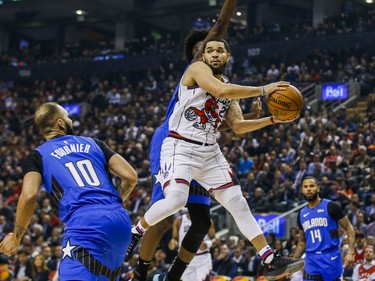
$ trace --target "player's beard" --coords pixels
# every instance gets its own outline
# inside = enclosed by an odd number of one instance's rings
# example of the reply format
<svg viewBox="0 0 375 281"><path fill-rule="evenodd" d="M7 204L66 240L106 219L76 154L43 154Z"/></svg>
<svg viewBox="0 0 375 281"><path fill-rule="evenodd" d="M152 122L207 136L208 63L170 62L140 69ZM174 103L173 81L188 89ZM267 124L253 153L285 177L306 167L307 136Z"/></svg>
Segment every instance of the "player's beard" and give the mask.
<svg viewBox="0 0 375 281"><path fill-rule="evenodd" d="M213 75L220 75L224 74L224 71L226 67L226 63L219 65L221 66L215 67L213 66L207 63L206 63L211 69L213 71Z"/></svg>
<svg viewBox="0 0 375 281"><path fill-rule="evenodd" d="M314 193L311 197L307 197L305 194L304 197L308 202L312 202L316 200L317 200L318 196L318 193Z"/></svg>

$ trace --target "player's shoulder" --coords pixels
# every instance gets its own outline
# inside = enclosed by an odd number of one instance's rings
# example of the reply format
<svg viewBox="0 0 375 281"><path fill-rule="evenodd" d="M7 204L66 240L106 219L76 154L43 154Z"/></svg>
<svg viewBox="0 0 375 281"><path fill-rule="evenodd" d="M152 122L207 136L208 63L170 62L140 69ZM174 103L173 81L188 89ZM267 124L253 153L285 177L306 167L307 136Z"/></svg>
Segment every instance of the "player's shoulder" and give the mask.
<svg viewBox="0 0 375 281"><path fill-rule="evenodd" d="M201 69L203 67L205 68L209 66L201 60L193 62L188 66L187 71L192 70Z"/></svg>

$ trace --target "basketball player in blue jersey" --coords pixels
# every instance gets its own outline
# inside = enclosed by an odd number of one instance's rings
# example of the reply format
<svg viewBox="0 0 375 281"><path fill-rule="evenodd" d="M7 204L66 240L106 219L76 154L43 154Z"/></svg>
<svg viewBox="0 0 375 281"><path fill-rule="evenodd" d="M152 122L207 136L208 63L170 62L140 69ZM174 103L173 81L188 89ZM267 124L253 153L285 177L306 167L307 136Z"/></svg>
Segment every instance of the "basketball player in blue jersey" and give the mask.
<svg viewBox="0 0 375 281"><path fill-rule="evenodd" d="M73 135L72 121L64 108L55 103L44 103L37 108L35 115L35 123L46 141L27 156L24 161L23 170L24 174L22 190L17 208L14 232L8 234L0 244L0 251L8 255L12 255L19 245L32 217L39 189L41 185L46 189L59 212L60 219L66 224L59 272L60 280L64 281L71 280L84 281L105 280L114 281L119 279L120 270L131 236L131 222L127 211L123 209L122 203L132 191L137 182L137 174L124 158L117 154L100 140ZM121 182L117 190L112 183L110 173L119 177Z"/></svg>
<svg viewBox="0 0 375 281"><path fill-rule="evenodd" d="M180 209L186 204L191 180L195 179L221 203L232 215L243 234L251 241L260 254L266 267L266 275L271 281L290 274L302 268L305 263L301 260L288 260L278 255L274 255L252 214L246 201L243 197L239 186L233 184L232 173L228 163L222 154L216 140L218 127L226 115L228 123L235 133L243 133L259 129L280 121L273 116L256 120L244 120L240 108L236 99L270 94L276 91L283 91L290 84L286 82L271 83L263 87L247 87L229 84L223 74L226 63L230 59L229 47L226 41L220 38L213 38L203 45L203 61L196 62L190 65L181 79L177 102L169 122L169 134L163 143L161 153L161 162L163 190L165 198L153 204L136 226L132 228L132 232L141 234L149 228ZM155 276L153 280L179 280L170 272L165 276ZM233 107L240 111L227 110ZM195 117L191 116L193 112L197 113Z"/></svg>
<svg viewBox="0 0 375 281"><path fill-rule="evenodd" d="M352 267L354 263L354 257L355 241L353 228L348 218L343 212L340 206L329 200L320 198L318 194L320 189L316 178L308 176L302 181L302 193L309 204L301 210L298 216L298 224L300 228L300 237L294 257L297 258L301 257L304 251L306 252L303 280L328 281L340 281L343 270L338 226L340 226L346 231L348 239L349 249L344 261L347 266Z"/></svg>

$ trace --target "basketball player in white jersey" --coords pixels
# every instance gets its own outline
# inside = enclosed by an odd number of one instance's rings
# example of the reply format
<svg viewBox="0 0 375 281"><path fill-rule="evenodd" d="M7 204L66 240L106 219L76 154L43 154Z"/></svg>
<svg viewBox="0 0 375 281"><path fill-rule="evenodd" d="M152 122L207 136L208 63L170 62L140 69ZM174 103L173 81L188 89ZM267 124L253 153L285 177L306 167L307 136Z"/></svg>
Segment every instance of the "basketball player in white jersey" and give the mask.
<svg viewBox="0 0 375 281"><path fill-rule="evenodd" d="M213 222L211 218L211 225L209 230L196 254L184 272L181 278L182 281L193 281L191 280L204 281L209 280L210 274L211 269L212 271L212 260L211 256L210 249L216 241L215 234L215 228ZM174 219L172 233L172 238L169 243L168 246L170 250L174 250L177 246L180 247L182 242L192 223L188 212Z"/></svg>
<svg viewBox="0 0 375 281"><path fill-rule="evenodd" d="M175 213L184 207L188 197L190 181L195 179L220 203L231 213L241 231L252 243L262 258L263 263L266 267L266 277L271 280L275 280L301 269L304 265L303 260L289 260L274 254L252 214L239 186L233 184L232 172L216 141L219 127L226 115L228 108L232 107L239 108L240 116L229 116L227 122L235 133L243 133L256 130L280 121L274 116L253 120L243 120L241 111L236 101L232 103L232 99L240 99L270 94L276 91L283 91L290 84L286 82L279 82L266 85L262 87L251 87L229 84L223 74L226 64L230 57L229 47L226 41L220 38L215 38L208 41L203 47L203 61L192 63L187 69L180 82L176 105L169 121L170 134L163 142L161 154L161 163L162 187L166 197L152 205L145 215L131 231L143 234L148 227ZM174 281L171 276L159 276L154 276L154 280L167 280ZM232 115L238 113L238 111L232 111Z"/></svg>

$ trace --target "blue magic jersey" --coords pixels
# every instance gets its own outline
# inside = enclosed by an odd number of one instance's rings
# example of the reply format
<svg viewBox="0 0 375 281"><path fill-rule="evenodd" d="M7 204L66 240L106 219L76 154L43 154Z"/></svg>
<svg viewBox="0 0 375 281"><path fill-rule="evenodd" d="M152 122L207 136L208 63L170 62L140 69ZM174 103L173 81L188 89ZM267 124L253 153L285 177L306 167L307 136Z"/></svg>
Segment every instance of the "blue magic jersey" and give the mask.
<svg viewBox="0 0 375 281"><path fill-rule="evenodd" d="M321 252L329 250L339 246L338 220L345 216L337 210L338 206L329 200L323 199L314 209L311 209L307 206L300 211L299 218L299 225L304 229L306 245L306 252Z"/></svg>
<svg viewBox="0 0 375 281"><path fill-rule="evenodd" d="M106 145L98 140L85 137L67 135L56 137L47 141L35 150L41 155L41 173L43 177L42 185L50 195L53 203L59 207L59 215L62 221L66 222L74 211L83 206L98 204L99 205L113 205L114 203L121 204L122 200L114 186L110 178L107 163L108 157L106 157L101 146L115 154Z"/></svg>

